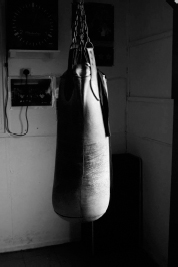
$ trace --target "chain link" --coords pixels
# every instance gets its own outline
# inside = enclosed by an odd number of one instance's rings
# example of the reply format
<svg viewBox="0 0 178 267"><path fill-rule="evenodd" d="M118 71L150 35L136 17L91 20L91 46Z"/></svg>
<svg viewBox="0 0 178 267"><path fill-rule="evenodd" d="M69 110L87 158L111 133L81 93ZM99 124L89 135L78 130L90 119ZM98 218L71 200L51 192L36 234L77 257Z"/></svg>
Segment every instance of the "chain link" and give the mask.
<svg viewBox="0 0 178 267"><path fill-rule="evenodd" d="M84 8L84 1L80 1L77 5L75 17L74 28L73 30L72 45L73 48L78 46L81 47L81 46L85 46L87 42L90 42L90 40L88 36L88 28L86 20L86 16Z"/></svg>

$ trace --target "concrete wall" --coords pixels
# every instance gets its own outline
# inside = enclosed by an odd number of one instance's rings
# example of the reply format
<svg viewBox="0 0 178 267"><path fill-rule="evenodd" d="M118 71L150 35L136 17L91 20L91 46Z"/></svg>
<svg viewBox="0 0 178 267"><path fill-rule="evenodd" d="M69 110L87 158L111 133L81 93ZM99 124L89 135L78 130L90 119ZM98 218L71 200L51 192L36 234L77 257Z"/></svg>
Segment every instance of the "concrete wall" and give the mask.
<svg viewBox="0 0 178 267"><path fill-rule="evenodd" d="M154 1L155 0L147 1L135 0L137 1L129 1L128 20L128 87L127 110L127 151L141 157L143 164L143 244L146 251L158 262L160 266L167 266L168 254L169 226L170 195L171 177L172 151L173 106L173 100L171 99L172 53L172 9L164 0Z"/></svg>
<svg viewBox="0 0 178 267"><path fill-rule="evenodd" d="M27 136L19 138L10 137L4 130L3 118L4 119L2 96L1 99L1 117L0 149L0 252L16 250L72 241L80 239L80 224L71 224L61 219L53 211L51 199L53 180L55 158L56 136L56 120L55 107L29 107L28 111L29 129ZM113 0L109 2L115 6L115 21L114 66L100 68L106 75L108 79L110 114L110 120L112 135L112 149L114 153L120 153L125 152L126 148L125 143L125 117L126 95L126 13L125 1ZM8 60L9 70L9 76L19 76L21 68L31 68L32 75L42 75L59 76L66 70L67 64L68 51L71 41L71 30L70 26L71 18L71 1L61 0L59 3L59 52L50 54L46 53L36 53L38 54L27 53L24 55L11 55ZM24 128L26 121L24 116L25 109L11 108L9 99L7 111L11 131L18 132L22 129L19 119L20 111ZM2 35L0 39L0 49L1 53L0 68L4 71L2 66L5 57L4 44L4 37L3 33L4 27L0 24ZM1 82L0 87L1 97L5 92L4 73L3 79L0 75ZM2 17L5 12L1 12Z"/></svg>

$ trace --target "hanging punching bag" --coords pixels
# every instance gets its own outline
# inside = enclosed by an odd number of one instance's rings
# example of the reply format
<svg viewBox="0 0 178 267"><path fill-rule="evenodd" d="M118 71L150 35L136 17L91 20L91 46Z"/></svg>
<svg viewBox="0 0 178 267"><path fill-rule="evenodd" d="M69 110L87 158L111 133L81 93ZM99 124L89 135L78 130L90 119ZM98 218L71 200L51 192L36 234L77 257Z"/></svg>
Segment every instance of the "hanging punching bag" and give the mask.
<svg viewBox="0 0 178 267"><path fill-rule="evenodd" d="M68 70L61 76L59 88L59 93L57 103L57 141L55 171L52 200L55 212L64 219L70 221L93 221L101 217L106 211L109 204L110 194L110 142L109 138L110 134L108 118L108 99L107 84L105 76L96 67L94 53L91 43L88 48L88 42L83 45L72 45L69 54L69 59ZM81 5L79 5L80 10L81 12Z"/></svg>

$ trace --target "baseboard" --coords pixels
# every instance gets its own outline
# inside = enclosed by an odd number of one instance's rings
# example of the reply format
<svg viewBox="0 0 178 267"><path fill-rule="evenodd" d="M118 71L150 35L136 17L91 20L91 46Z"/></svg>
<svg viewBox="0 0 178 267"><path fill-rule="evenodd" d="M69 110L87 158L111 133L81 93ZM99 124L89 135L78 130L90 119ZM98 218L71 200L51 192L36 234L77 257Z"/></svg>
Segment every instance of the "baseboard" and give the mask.
<svg viewBox="0 0 178 267"><path fill-rule="evenodd" d="M50 246L63 244L65 243L74 242L78 242L82 241L78 238L73 239L75 238L72 239L72 240L69 238L65 238L67 239L55 240L44 242L34 243L23 245L12 246L8 247L0 248L0 253L11 252L19 251L22 250L33 249L37 248Z"/></svg>

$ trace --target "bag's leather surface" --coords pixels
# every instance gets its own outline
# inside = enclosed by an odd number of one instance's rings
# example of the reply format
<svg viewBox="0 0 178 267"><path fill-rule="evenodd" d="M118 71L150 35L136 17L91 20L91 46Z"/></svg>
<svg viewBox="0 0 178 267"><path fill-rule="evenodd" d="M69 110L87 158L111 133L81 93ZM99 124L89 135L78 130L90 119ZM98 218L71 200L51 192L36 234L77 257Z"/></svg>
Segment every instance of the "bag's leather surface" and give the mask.
<svg viewBox="0 0 178 267"><path fill-rule="evenodd" d="M57 107L58 124L57 129L57 137L56 160L55 174L52 199L55 212L66 220L93 221L101 217L106 211L109 203L110 193L110 169L109 136L110 135L108 117L108 110L107 87L105 76L99 71L96 72L96 79L92 84L92 68L90 64L85 64L81 65L77 65L70 71L66 71L61 77Z"/></svg>

